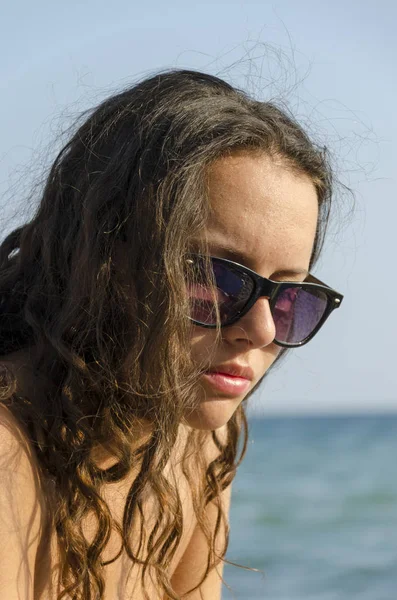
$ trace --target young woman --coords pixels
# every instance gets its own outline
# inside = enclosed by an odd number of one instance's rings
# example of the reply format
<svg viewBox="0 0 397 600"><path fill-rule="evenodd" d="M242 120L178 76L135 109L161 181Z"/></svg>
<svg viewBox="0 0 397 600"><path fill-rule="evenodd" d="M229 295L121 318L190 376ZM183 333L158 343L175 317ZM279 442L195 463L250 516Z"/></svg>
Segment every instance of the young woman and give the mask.
<svg viewBox="0 0 397 600"><path fill-rule="evenodd" d="M215 600L221 598L222 568L228 540L228 515L232 482L246 446L247 430L244 406L280 353L309 341L343 297L309 275L321 247L331 201L332 175L323 150L316 147L297 123L273 104L256 102L218 78L192 71L174 71L159 74L109 99L89 113L53 163L34 218L8 235L0 248L0 350L1 360L0 450L1 472L0 499L0 596L9 600L189 599Z"/></svg>

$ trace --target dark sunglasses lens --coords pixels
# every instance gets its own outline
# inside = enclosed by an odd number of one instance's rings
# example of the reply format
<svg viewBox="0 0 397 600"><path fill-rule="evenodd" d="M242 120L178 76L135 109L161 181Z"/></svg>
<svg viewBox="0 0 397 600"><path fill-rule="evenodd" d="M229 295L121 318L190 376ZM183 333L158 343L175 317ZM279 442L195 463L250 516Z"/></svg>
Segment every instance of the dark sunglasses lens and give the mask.
<svg viewBox="0 0 397 600"><path fill-rule="evenodd" d="M305 340L315 329L321 320L327 308L327 296L322 290L306 288L293 287L289 288L285 288L278 296L273 309L273 318L275 323L276 331L275 339L278 341L292 344L296 344Z"/></svg>
<svg viewBox="0 0 397 600"><path fill-rule="evenodd" d="M252 293L254 287L254 283L252 279L244 273L233 267L213 259L212 262L214 281L216 286L215 293L205 275L203 264L198 264L199 268L195 270L195 277L193 282L189 284L190 310L190 315L193 320L208 325L215 325L217 308L219 312L221 324L226 324L232 320L244 307L247 303Z"/></svg>

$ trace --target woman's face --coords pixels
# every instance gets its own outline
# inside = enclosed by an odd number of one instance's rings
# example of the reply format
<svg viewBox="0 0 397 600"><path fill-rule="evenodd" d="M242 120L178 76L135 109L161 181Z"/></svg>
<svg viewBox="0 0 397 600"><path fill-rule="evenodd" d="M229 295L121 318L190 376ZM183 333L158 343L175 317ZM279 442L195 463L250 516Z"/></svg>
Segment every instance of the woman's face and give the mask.
<svg viewBox="0 0 397 600"><path fill-rule="evenodd" d="M318 202L315 188L309 177L294 172L280 160L274 159L263 153L241 152L218 160L211 168L209 174L209 198L211 206L211 215L202 238L193 240L193 251L199 251L201 239L207 239L211 255L232 260L246 266L267 278L275 280L302 281L306 276L313 247L318 215ZM215 330L192 325L191 342L193 360L199 369L204 367L213 374L205 374L200 378L199 403L186 417L187 423L192 427L209 430L216 429L226 424L244 398L259 382L278 355L280 348L273 343L275 330L267 298L261 297L243 318L232 325L222 329L222 339L217 342ZM234 365L247 369L246 377L229 379L214 374Z"/></svg>

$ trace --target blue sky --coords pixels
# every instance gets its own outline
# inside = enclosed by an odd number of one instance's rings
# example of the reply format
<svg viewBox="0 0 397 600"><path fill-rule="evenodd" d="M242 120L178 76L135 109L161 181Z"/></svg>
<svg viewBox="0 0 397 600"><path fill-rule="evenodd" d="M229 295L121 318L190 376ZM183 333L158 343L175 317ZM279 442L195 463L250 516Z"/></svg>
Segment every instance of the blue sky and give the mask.
<svg viewBox="0 0 397 600"><path fill-rule="evenodd" d="M2 9L0 45L1 54L0 169L1 219L3 233L8 225L10 215L20 211L32 181L55 152L57 136L78 112L89 107L119 88L160 68L189 67L217 74L263 99L282 96L317 139L325 142L334 154L340 179L355 191L355 213L349 217L350 195L338 193L337 210L325 252L315 273L346 296L342 307L313 342L303 349L294 351L280 369L271 376L253 402L256 409L266 413L337 412L397 410L396 321L395 317L397 290L395 241L397 236L396 163L397 43L395 33L397 5L390 1L364 2L335 0L331 3L314 1L244 2L153 2L139 3L124 0L57 3L41 0L17 0Z"/></svg>

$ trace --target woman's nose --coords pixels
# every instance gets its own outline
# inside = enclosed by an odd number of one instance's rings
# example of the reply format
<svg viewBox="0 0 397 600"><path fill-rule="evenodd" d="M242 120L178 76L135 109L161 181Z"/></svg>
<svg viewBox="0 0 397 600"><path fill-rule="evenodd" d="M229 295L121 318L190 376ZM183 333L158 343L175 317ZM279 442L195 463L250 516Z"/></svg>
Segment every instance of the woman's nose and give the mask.
<svg viewBox="0 0 397 600"><path fill-rule="evenodd" d="M223 329L222 337L230 342L239 342L243 340L248 343L253 347L263 347L273 343L275 336L275 324L271 313L268 299L264 297L260 297L254 305L242 318L232 325Z"/></svg>

